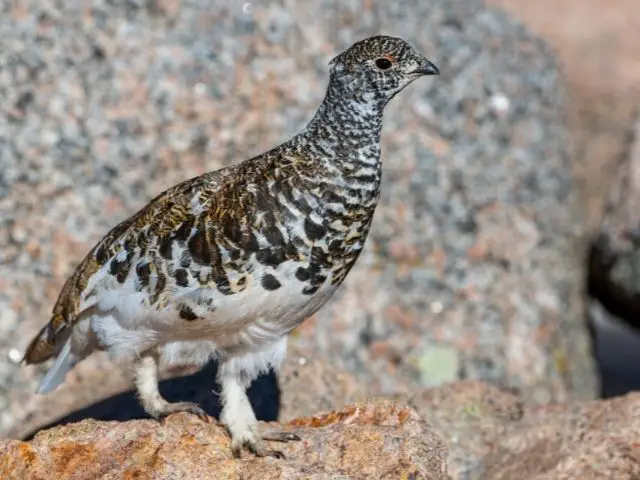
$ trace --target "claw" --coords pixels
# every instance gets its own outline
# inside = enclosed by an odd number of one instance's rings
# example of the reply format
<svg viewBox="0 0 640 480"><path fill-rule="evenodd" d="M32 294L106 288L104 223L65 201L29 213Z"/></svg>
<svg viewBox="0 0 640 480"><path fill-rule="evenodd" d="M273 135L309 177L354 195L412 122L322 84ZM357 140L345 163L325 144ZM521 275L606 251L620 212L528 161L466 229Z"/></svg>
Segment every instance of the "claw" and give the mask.
<svg viewBox="0 0 640 480"><path fill-rule="evenodd" d="M242 445L238 445L232 444L231 451L232 449L232 454L234 458L239 459L241 458L242 450Z"/></svg>
<svg viewBox="0 0 640 480"><path fill-rule="evenodd" d="M241 458L243 446L251 453L257 457L273 457L279 459L286 459L284 453L278 450L267 448L262 440L245 439L244 441L232 442L231 449L233 455L235 459Z"/></svg>
<svg viewBox="0 0 640 480"><path fill-rule="evenodd" d="M203 421L208 422L210 418L209 417L205 411L198 405L194 403L189 402L187 406L182 410L180 411L184 411L192 414L196 416Z"/></svg>
<svg viewBox="0 0 640 480"><path fill-rule="evenodd" d="M285 459L285 455L281 451L265 448L263 445L255 443L248 443L247 447L249 451L258 457L273 457L279 459Z"/></svg>
<svg viewBox="0 0 640 480"><path fill-rule="evenodd" d="M262 436L263 440L280 442L301 441L301 438L297 435L293 433L280 431L282 432L267 432Z"/></svg>
<svg viewBox="0 0 640 480"><path fill-rule="evenodd" d="M285 455L280 451L276 450L268 450L267 453L268 456L271 456L278 459L286 459Z"/></svg>

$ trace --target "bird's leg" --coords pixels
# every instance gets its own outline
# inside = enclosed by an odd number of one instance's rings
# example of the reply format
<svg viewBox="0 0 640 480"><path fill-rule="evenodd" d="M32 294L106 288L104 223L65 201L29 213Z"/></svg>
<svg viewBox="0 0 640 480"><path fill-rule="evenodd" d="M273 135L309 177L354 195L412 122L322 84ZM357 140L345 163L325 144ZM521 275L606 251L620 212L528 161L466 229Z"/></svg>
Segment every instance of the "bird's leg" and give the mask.
<svg viewBox="0 0 640 480"><path fill-rule="evenodd" d="M271 347L270 352L270 359L269 363L276 374L279 370L283 360L285 358L287 346L287 337L283 337L281 340ZM262 440L281 442L298 441L302 440L299 436L293 433L284 431L269 431L262 434Z"/></svg>
<svg viewBox="0 0 640 480"><path fill-rule="evenodd" d="M169 402L162 397L158 389L158 355L150 352L143 355L137 363L135 367L135 382L141 404L147 413L152 417L156 419L161 419L173 413L182 412L188 412L198 416L204 420L208 419L206 412L197 404L192 402L179 402L173 403Z"/></svg>
<svg viewBox="0 0 640 480"><path fill-rule="evenodd" d="M283 459L283 454L278 451L268 449L257 432L257 421L246 392L246 385L241 379L241 374L226 371L224 365L220 368L219 381L221 388L221 397L222 408L220 419L227 429L231 437L231 447L234 457L240 457L242 448L246 446L249 450L257 456L271 456Z"/></svg>
<svg viewBox="0 0 640 480"><path fill-rule="evenodd" d="M256 418L248 397L245 390L250 382L240 373L229 371L222 365L219 372L218 378L221 388L221 394L222 410L220 419L230 433L231 439L231 446L234 456L240 457L243 446L258 457L270 456L278 458L284 458L284 454L277 450L269 449L263 440L286 442L299 439L296 435L284 432L275 432L261 436L259 432Z"/></svg>

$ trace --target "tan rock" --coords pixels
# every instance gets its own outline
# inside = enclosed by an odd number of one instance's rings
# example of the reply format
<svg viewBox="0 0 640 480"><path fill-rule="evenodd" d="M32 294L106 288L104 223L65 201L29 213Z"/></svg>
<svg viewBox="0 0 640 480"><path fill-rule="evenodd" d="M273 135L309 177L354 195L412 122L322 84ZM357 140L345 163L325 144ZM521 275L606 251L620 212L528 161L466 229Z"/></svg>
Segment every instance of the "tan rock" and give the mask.
<svg viewBox="0 0 640 480"><path fill-rule="evenodd" d="M279 446L288 458L284 461L252 458L249 454L236 461L231 457L228 436L216 422L206 424L186 414L173 415L163 425L147 419L122 422L101 422L89 420L40 432L30 443L11 440L0 444L0 479L145 479L162 478L331 479L374 479L541 480L598 479L637 480L640 476L640 393L605 401L542 405L527 404L515 395L481 382L465 381L417 392L397 402L379 400L357 404L312 417L300 417L284 424L261 423L261 429L287 429L301 436L304 441ZM325 363L303 355L302 350L296 350L292 366L281 381L295 392L284 401L282 412L287 419L312 409L316 405L340 403L340 395L366 395L366 386L350 382L348 375Z"/></svg>
<svg viewBox="0 0 640 480"><path fill-rule="evenodd" d="M449 449L449 471L454 479L495 480L589 480L594 479L637 480L640 476L640 393L604 401L538 406L525 404L514 395L479 382L461 382L440 388L426 390L413 396L409 402L432 427L444 435Z"/></svg>
<svg viewBox="0 0 640 480"><path fill-rule="evenodd" d="M422 390L411 396L408 401L433 428L444 435L449 449L449 469L454 479L477 479L485 467L485 457L490 454L495 444L507 425L516 424L523 415L523 403L518 397L481 382L463 381L436 388Z"/></svg>
<svg viewBox="0 0 640 480"><path fill-rule="evenodd" d="M628 153L622 157L615 171L616 175L610 191L602 221L597 231L591 249L589 279L590 294L601 302L609 312L639 329L640 297L638 270L640 263L640 103L637 109L635 122L629 133Z"/></svg>
<svg viewBox="0 0 640 480"><path fill-rule="evenodd" d="M175 414L162 423L146 420L119 423L87 420L72 425L57 427L40 433L30 442L10 440L0 444L0 478L5 479L149 479L300 479L304 478L387 479L415 479L446 480L446 450L440 437L410 408L398 406L387 400L352 406L317 417L302 418L281 426L261 424L262 428L282 428L298 433L304 440L281 446L287 460L246 456L236 461L231 455L228 437L222 426L215 423L205 423L187 414Z"/></svg>
<svg viewBox="0 0 640 480"><path fill-rule="evenodd" d="M574 149L572 162L577 187L580 189L590 231L597 228L602 216L609 185L613 181L618 160L624 153L628 125L633 118L635 106L640 100L640 63L638 55L640 48L640 11L635 0L541 0L533 2L528 0L489 0L488 4L499 5L503 7L551 45L561 61L563 73L570 87L567 113Z"/></svg>

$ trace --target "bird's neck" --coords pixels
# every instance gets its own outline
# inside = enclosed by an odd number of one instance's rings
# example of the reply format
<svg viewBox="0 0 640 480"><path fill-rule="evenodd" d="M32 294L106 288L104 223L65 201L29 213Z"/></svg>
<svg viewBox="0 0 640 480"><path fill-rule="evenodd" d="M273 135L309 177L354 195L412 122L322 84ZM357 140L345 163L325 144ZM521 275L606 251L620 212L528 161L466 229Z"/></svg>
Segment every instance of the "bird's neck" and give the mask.
<svg viewBox="0 0 640 480"><path fill-rule="evenodd" d="M345 96L343 89L331 82L328 88L325 98L314 117L300 135L307 145L314 145L319 156L329 159L339 166L343 166L348 170L364 167L374 167L379 168L380 158L380 140L382 125L384 104L372 96L365 94Z"/></svg>

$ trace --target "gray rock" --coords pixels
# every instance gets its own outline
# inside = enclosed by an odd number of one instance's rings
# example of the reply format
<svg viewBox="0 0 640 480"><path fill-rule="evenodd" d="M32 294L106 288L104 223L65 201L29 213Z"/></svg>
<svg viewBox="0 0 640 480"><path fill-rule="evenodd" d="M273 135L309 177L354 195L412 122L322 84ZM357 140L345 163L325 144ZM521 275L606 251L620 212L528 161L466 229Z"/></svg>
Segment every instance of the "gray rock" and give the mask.
<svg viewBox="0 0 640 480"><path fill-rule="evenodd" d="M589 313L596 339L595 348L603 380L603 396L619 395L640 387L640 375L635 367L639 362L640 332L640 107L629 132L628 150L618 164L614 182L611 186L602 221L592 243L590 250L588 283L590 296Z"/></svg>
<svg viewBox="0 0 640 480"><path fill-rule="evenodd" d="M615 178L606 204L602 222L592 244L590 260L590 293L599 300L616 315L624 319L636 328L640 330L640 167L640 106L635 123L630 130L627 154L622 159L618 166Z"/></svg>
<svg viewBox="0 0 640 480"><path fill-rule="evenodd" d="M60 287L84 254L106 230L138 209L163 189L186 178L247 158L289 137L308 120L324 94L329 58L357 39L377 32L407 37L432 58L443 73L439 79L418 82L392 103L386 118L383 152L386 158L383 194L370 240L356 270L331 305L295 333L300 345L345 365L380 394L411 388L407 381L431 381L418 362L428 344L450 351L459 378L477 378L517 389L537 401L593 396L596 383L583 320L581 248L581 219L574 209L562 112L563 87L551 52L509 17L474 0L450 0L387 2L366 0L270 3L243 9L243 3L217 0L92 1L27 0L2 5L0 19L0 221L0 309L3 313L0 335L0 427L2 433L32 414L38 403L31 394L43 368L21 370L10 361L47 319ZM69 376L68 382L84 382L90 398L92 372L114 368L101 356L88 360Z"/></svg>
<svg viewBox="0 0 640 480"><path fill-rule="evenodd" d="M303 337L329 356L344 358L349 368L376 374L367 376L383 392L394 391L405 378L431 383L420 367L425 345L436 344L456 351L459 378L481 379L518 390L535 401L563 400L571 397L588 398L596 395L597 383L584 322L582 220L572 191L566 132L562 118L563 86L551 51L512 20L495 10L485 10L479 2L436 2L392 12L392 6L378 6L375 16L400 20L419 45L425 45L445 74L431 84L416 84L408 103L396 102L387 118L386 153L386 181L368 249L336 301L318 313L314 328L302 329Z"/></svg>

